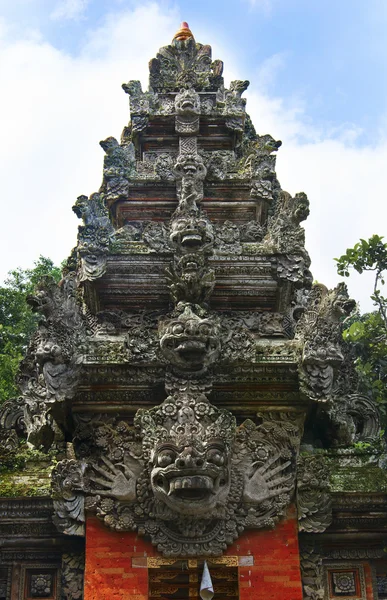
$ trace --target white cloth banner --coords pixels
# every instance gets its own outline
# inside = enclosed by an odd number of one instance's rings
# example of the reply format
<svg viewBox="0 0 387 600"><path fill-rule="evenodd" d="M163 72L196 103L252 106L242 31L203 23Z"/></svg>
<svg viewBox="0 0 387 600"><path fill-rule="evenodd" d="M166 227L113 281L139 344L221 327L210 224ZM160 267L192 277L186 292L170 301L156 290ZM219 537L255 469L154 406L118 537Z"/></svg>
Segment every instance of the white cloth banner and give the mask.
<svg viewBox="0 0 387 600"><path fill-rule="evenodd" d="M208 562L204 561L204 565L200 589L200 597L204 600L212 600L214 593L213 585L207 563Z"/></svg>

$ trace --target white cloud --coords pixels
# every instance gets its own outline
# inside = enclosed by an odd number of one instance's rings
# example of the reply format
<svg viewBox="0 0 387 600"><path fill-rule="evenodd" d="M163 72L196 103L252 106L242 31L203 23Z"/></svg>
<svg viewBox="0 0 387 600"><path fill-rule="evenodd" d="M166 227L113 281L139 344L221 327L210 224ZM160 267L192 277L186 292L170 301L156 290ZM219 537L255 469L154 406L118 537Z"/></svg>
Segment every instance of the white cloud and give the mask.
<svg viewBox="0 0 387 600"><path fill-rule="evenodd" d="M3 229L0 244L0 278L17 265L27 267L41 253L59 262L68 255L76 240L77 219L70 209L79 194L89 194L98 189L101 180L103 153L97 142L112 134L118 138L129 117L127 97L120 88L122 82L132 78L147 82L147 63L159 47L168 43L180 22L178 14L152 3L108 17L99 30L86 34L81 55L75 58L38 39L4 42L0 49L1 113L3 119L0 158L2 169L2 215ZM356 148L352 143L357 128L345 126L340 134L316 130L307 120L301 102L267 97L255 85L248 95L248 109L260 134L268 133L284 141L277 160L279 178L283 187L292 193L303 190L308 193L311 203L311 214L306 225L307 245L312 257L312 270L316 279L332 287L337 281L333 260L361 237L383 232L386 223L387 141L376 142L372 147ZM195 31L198 41L214 43L214 56L225 59L227 79L251 77L254 84L254 73L248 73L243 65L236 65L230 48L221 48L217 42ZM350 285L350 291L367 308L364 278Z"/></svg>
<svg viewBox="0 0 387 600"><path fill-rule="evenodd" d="M89 0L60 0L50 15L53 20L66 20L79 19L83 14L86 9L87 5L89 4Z"/></svg>
<svg viewBox="0 0 387 600"><path fill-rule="evenodd" d="M273 83L277 78L280 71L285 67L286 63L286 53L280 52L273 55L262 61L257 70L255 74L254 81L255 86L259 86L261 90L268 91Z"/></svg>

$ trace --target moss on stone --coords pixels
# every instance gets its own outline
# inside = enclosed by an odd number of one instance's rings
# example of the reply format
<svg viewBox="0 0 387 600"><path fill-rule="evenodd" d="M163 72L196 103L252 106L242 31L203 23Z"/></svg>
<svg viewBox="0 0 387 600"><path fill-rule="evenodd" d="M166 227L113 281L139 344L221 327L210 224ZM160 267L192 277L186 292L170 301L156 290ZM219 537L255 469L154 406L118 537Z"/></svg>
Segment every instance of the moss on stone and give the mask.
<svg viewBox="0 0 387 600"><path fill-rule="evenodd" d="M36 497L49 496L50 494L51 479L50 474L52 469L52 465L50 470L44 473L42 472L37 476L32 476L25 472L16 474L12 474L1 475L0 482L0 497Z"/></svg>
<svg viewBox="0 0 387 600"><path fill-rule="evenodd" d="M367 466L357 467L347 466L331 470L330 485L332 492L387 492L387 472L380 467L367 465Z"/></svg>
<svg viewBox="0 0 387 600"><path fill-rule="evenodd" d="M16 453L11 454L2 458L0 469L0 497L18 497L47 496L50 494L51 477L51 472L56 463L55 453L51 452L47 454L35 449L28 447L26 443L22 443Z"/></svg>

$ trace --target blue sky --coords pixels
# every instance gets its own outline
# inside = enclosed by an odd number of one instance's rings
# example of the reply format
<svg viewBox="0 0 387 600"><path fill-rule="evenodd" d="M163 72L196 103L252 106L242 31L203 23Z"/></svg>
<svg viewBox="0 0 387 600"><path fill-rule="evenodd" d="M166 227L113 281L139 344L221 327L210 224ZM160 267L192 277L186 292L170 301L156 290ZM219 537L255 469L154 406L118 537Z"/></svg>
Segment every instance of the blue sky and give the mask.
<svg viewBox="0 0 387 600"><path fill-rule="evenodd" d="M0 151L0 159L4 169L3 188L6 198L2 218L15 222L14 205L18 205L18 225L24 244L10 227L1 242L0 278L15 265L28 266L40 252L61 261L74 244L77 222L70 209L77 195L98 190L103 158L97 142L111 134L117 137L128 119L127 100L120 89L120 83L134 77L146 81L147 63L161 45L169 43L181 20L187 20L198 41L213 45L213 57L225 60L225 79L251 79L247 105L259 133L271 133L284 142L277 163L281 184L292 193L303 190L311 197L311 216L305 228L315 278L332 286L337 280L332 259L362 237L384 232L386 220L387 100L387 2L383 0L267 0L141 2L126 0L15 0L0 0L0 74L3 91L0 101L2 123L7 142ZM366 286L360 282L351 284L350 292L368 309Z"/></svg>
<svg viewBox="0 0 387 600"><path fill-rule="evenodd" d="M254 77L252 85L258 86L260 82L260 66L272 58L273 71L262 84L275 96L297 98L305 102L305 118L333 130L340 129L346 124L354 124L358 130L357 144L367 143L374 138L383 134L381 130L385 127L387 96L387 79L386 74L387 52L386 34L387 22L387 3L383 0L233 0L207 0L185 1L176 2L160 2L161 11L176 13L176 20L187 20L194 31L203 30L211 34L211 41L232 47L236 62L244 66ZM128 0L69 0L65 1L43 0L4 0L0 3L1 13L10 27L9 35L22 38L26 35L38 35L58 49L75 57L81 55L86 38L98 27L103 26L107 16L112 15L119 19L120 13L140 3Z"/></svg>

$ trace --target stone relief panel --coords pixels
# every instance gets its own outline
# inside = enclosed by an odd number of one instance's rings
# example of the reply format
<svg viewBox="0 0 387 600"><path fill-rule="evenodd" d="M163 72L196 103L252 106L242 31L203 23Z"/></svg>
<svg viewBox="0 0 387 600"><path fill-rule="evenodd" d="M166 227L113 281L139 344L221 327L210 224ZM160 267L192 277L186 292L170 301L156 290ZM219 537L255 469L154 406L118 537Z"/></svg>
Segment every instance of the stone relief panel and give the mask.
<svg viewBox="0 0 387 600"><path fill-rule="evenodd" d="M248 420L238 427L232 414L209 403L205 394L188 387L188 392L179 391L155 408L137 411L133 428L122 420L80 416L75 436L78 461L66 460L59 463L52 480L64 499L55 518L62 531L69 533L68 522L82 524L83 517L79 507L84 500L87 509L94 512L110 527L119 531L134 530L147 535L165 556L218 555L245 529L272 526L284 513L294 493L295 462L299 441L299 426L285 418L270 416L259 425Z"/></svg>

